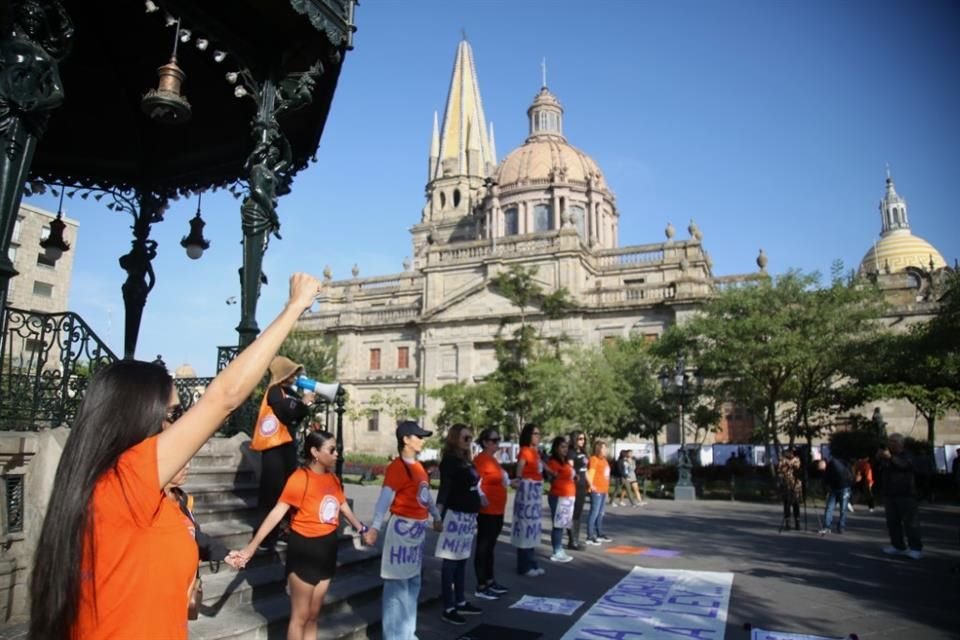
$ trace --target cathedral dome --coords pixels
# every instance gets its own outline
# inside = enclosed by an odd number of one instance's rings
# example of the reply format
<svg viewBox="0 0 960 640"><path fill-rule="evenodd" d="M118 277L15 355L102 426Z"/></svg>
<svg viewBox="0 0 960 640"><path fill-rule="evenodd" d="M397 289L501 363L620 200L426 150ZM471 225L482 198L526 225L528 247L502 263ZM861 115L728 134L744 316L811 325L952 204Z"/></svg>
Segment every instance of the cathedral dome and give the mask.
<svg viewBox="0 0 960 640"><path fill-rule="evenodd" d="M862 272L867 273L884 272L888 270L892 273L902 271L911 266L921 268L925 270L936 270L946 266L946 262L937 249L924 239L912 234L909 229L898 229L890 232L879 240L865 255L861 262L860 268Z"/></svg>
<svg viewBox="0 0 960 640"><path fill-rule="evenodd" d="M602 173L593 159L567 142L563 134L563 109L558 99L544 86L534 99L528 110L530 134L524 144L512 151L498 167L495 176L497 184L503 189L520 185L555 182L567 182L587 184L593 181L593 188L606 190L607 186Z"/></svg>

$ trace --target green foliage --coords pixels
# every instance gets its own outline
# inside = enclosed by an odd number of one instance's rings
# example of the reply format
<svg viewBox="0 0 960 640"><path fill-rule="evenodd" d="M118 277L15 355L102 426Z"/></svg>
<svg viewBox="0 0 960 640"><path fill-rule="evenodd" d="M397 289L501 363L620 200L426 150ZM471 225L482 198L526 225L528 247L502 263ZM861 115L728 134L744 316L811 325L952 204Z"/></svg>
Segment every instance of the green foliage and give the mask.
<svg viewBox="0 0 960 640"><path fill-rule="evenodd" d="M503 396L497 382L488 380L473 385L462 382L451 383L427 392L430 397L441 400L444 406L435 419L436 424L444 430L457 423L472 425L477 429L489 426L500 426L509 423L503 405Z"/></svg>
<svg viewBox="0 0 960 640"><path fill-rule="evenodd" d="M333 340L327 340L312 333L301 331L292 331L281 346L278 353L304 366L305 375L320 381L330 382L336 380L337 364L337 343Z"/></svg>

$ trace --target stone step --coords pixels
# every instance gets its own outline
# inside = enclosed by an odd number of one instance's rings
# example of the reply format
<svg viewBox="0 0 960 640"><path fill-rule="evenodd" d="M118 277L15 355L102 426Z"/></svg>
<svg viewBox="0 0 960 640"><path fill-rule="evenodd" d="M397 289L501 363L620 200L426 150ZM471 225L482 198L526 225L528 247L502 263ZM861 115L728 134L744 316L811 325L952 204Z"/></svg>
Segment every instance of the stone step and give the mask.
<svg viewBox="0 0 960 640"><path fill-rule="evenodd" d="M247 520L255 520L257 516L257 500L255 496L240 497L228 494L221 496L218 501L194 503L193 516L206 532L206 525L224 521Z"/></svg>
<svg viewBox="0 0 960 640"><path fill-rule="evenodd" d="M214 611L224 611L237 608L274 595L285 593L286 586L285 553L263 554L261 561L238 572L224 566L219 573L203 576L204 594L204 605ZM361 586L371 581L373 587L377 586L380 556L377 549L368 547L357 549L350 546L341 548L338 553L337 574L336 579L341 582L336 591L331 590L326 602L328 607L335 608L343 600L350 599L354 602L363 592ZM356 579L356 575L366 576L363 580Z"/></svg>
<svg viewBox="0 0 960 640"><path fill-rule="evenodd" d="M253 469L245 465L217 465L206 467L194 467L191 463L187 485L198 484L257 484L258 480Z"/></svg>
<svg viewBox="0 0 960 640"><path fill-rule="evenodd" d="M222 483L194 482L192 478L188 477L188 481L182 488L193 497L195 506L214 503L236 497L251 497L256 499L260 486L255 482L238 482Z"/></svg>
<svg viewBox="0 0 960 640"><path fill-rule="evenodd" d="M335 576L331 582L318 625L318 640L358 640L368 638L370 633L379 629L382 616L382 581L379 576L379 566L370 573L358 573L347 576ZM191 640L264 640L275 637L284 637L290 610L289 597L284 593L260 599L259 594L256 603L208 617L205 612L215 613L206 609L199 619L190 623L189 636ZM434 558L424 558L424 575L419 598L420 608L439 598L439 561ZM354 593L354 602L348 594Z"/></svg>

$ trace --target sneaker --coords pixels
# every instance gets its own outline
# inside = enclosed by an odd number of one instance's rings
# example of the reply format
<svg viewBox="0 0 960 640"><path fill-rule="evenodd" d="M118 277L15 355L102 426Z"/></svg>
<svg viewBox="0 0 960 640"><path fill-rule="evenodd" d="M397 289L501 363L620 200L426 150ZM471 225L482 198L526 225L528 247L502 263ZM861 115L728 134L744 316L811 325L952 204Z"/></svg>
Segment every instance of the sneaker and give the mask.
<svg viewBox="0 0 960 640"><path fill-rule="evenodd" d="M569 556L561 551L550 556L550 561L557 563L565 563L569 562L573 560L572 556Z"/></svg>
<svg viewBox="0 0 960 640"><path fill-rule="evenodd" d="M464 602L456 605L456 612L461 615L479 615L483 613L482 609L468 602Z"/></svg>
<svg viewBox="0 0 960 640"><path fill-rule="evenodd" d="M923 553L919 550L911 549L904 552L905 555L912 559L917 560L921 559Z"/></svg>
<svg viewBox="0 0 960 640"><path fill-rule="evenodd" d="M494 593L489 587L485 589L477 589L474 594L476 598L487 600L491 600L495 601L500 599L500 595Z"/></svg>
<svg viewBox="0 0 960 640"><path fill-rule="evenodd" d="M257 546L256 553L268 553L273 551L274 547L271 545L262 544Z"/></svg>
<svg viewBox="0 0 960 640"><path fill-rule="evenodd" d="M870 508L868 509L869 513L874 513L874 508Z"/></svg>
<svg viewBox="0 0 960 640"><path fill-rule="evenodd" d="M830 529L826 528L821 528L818 532L820 536L825 536L830 533Z"/></svg>
<svg viewBox="0 0 960 640"><path fill-rule="evenodd" d="M586 544L591 545L599 546L601 543L598 539L590 538L586 539Z"/></svg>
<svg viewBox="0 0 960 640"><path fill-rule="evenodd" d="M838 534L844 534L845 530L846 529L838 528L836 532Z"/></svg>
<svg viewBox="0 0 960 640"><path fill-rule="evenodd" d="M509 589L498 583L495 581L487 585L486 590L491 592L499 596L506 595L509 591Z"/></svg>
<svg viewBox="0 0 960 640"><path fill-rule="evenodd" d="M285 539L281 538L276 541L275 545L275 549L278 550L283 550L287 549L288 545L287 541Z"/></svg>
<svg viewBox="0 0 960 640"><path fill-rule="evenodd" d="M544 569L540 568L536 568L535 571L536 571L538 576L542 576L546 573Z"/></svg>
<svg viewBox="0 0 960 640"><path fill-rule="evenodd" d="M599 535L597 539L601 542L611 542L614 540L610 537L605 535Z"/></svg>
<svg viewBox="0 0 960 640"><path fill-rule="evenodd" d="M526 577L537 577L541 575L538 569L530 569L522 575Z"/></svg>
<svg viewBox="0 0 960 640"><path fill-rule="evenodd" d="M900 555L906 552L897 548L891 545L888 545L882 548L883 553L890 555Z"/></svg>
<svg viewBox="0 0 960 640"><path fill-rule="evenodd" d="M583 545L576 543L572 543L567 545L567 549L575 551L580 551L584 549Z"/></svg>
<svg viewBox="0 0 960 640"><path fill-rule="evenodd" d="M847 506L847 508L850 513L854 513L855 511L854 507L852 503L848 503Z"/></svg>
<svg viewBox="0 0 960 640"><path fill-rule="evenodd" d="M444 610L441 617L442 621L452 625L461 626L466 624L466 620L460 615L456 609Z"/></svg>

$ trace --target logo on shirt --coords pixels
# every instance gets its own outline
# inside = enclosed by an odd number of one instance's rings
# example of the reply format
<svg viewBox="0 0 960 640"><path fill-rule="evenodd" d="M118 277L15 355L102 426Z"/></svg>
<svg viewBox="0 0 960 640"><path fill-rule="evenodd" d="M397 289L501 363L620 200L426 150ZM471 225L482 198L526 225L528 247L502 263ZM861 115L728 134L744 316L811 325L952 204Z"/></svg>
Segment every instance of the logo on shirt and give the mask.
<svg viewBox="0 0 960 640"><path fill-rule="evenodd" d="M337 522L340 505L336 498L334 496L327 495L323 499L320 505L319 512L319 518L322 523L332 524Z"/></svg>
<svg viewBox="0 0 960 640"><path fill-rule="evenodd" d="M269 415L264 417L259 426L260 431L263 436L271 436L278 431L279 421L274 415Z"/></svg>
<svg viewBox="0 0 960 640"><path fill-rule="evenodd" d="M428 507L430 503L431 499L429 483L427 482L421 482L418 489L417 495L417 499L420 505L424 507Z"/></svg>

